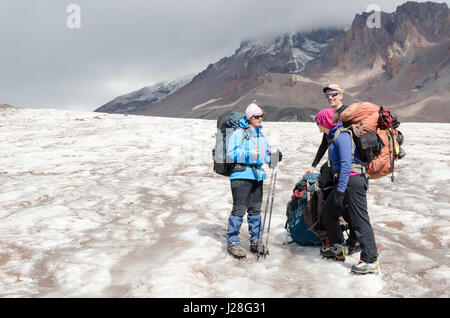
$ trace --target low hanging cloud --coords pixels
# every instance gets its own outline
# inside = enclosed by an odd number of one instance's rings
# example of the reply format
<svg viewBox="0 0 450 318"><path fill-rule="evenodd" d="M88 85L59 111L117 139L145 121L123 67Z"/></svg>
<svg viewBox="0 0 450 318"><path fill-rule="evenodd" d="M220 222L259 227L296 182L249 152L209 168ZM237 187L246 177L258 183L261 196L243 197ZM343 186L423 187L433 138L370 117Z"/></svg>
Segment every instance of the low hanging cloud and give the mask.
<svg viewBox="0 0 450 318"><path fill-rule="evenodd" d="M117 96L163 80L171 80L187 74L194 74L203 70L207 65L233 53L243 39L270 37L287 32L304 31L322 27L349 27L355 15L366 10L369 5L375 3L385 12L391 12L404 1L385 0L381 1L341 0L308 1L298 0L217 0L213 1L195 0L154 0L150 1L134 0L49 0L43 1L3 0L0 5L0 38L2 47L0 51L0 102L24 107L93 110ZM80 9L80 21L70 20L73 10L66 11L71 4L76 4ZM78 21L80 28L76 28Z"/></svg>

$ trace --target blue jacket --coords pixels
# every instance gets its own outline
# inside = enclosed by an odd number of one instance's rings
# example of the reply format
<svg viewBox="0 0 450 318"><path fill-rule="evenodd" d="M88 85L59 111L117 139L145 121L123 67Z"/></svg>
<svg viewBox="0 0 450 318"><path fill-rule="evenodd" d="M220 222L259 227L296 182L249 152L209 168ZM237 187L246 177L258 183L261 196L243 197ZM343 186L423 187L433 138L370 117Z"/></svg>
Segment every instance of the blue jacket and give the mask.
<svg viewBox="0 0 450 318"><path fill-rule="evenodd" d="M232 173L230 177L231 180L236 179L247 179L261 181L265 180L266 176L264 170L260 167L265 163L270 165L270 147L264 134L261 133L262 125L255 129L254 127L249 127L246 117L240 120L239 125L242 129L236 129L231 135L228 140L227 149L227 156L235 163L240 163L248 166L246 167L244 171L237 171ZM252 152L257 149L260 151L261 155L257 158L253 156ZM258 178L256 176L251 167L250 166L258 166L256 170ZM244 129L246 129L249 138L246 139Z"/></svg>
<svg viewBox="0 0 450 318"><path fill-rule="evenodd" d="M334 170L337 172L339 171L339 178L338 182L337 191L341 192L345 192L348 182L352 168L352 163L360 163L361 159L356 149L356 147L352 141L352 137L349 133L345 132L340 133L337 138L335 144L333 141L336 130L343 127L342 123L340 121L339 124L331 129L327 137L329 144L329 158L333 165ZM354 150L354 156L359 162L352 158L352 153Z"/></svg>

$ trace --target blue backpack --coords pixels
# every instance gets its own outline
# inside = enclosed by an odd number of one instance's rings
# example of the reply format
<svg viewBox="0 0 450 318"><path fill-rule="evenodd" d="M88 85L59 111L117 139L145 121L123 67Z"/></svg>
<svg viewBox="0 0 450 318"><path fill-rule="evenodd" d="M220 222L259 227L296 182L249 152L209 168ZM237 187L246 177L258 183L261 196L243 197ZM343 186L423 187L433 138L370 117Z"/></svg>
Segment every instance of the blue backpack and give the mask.
<svg viewBox="0 0 450 318"><path fill-rule="evenodd" d="M326 231L322 230L320 224L320 218L322 202L323 201L322 192L319 187L319 183L321 175L318 173L308 173L297 183L294 189L294 194L292 199L287 205L287 209L286 213L287 219L285 227L288 233L294 241L301 245L322 245L326 239Z"/></svg>

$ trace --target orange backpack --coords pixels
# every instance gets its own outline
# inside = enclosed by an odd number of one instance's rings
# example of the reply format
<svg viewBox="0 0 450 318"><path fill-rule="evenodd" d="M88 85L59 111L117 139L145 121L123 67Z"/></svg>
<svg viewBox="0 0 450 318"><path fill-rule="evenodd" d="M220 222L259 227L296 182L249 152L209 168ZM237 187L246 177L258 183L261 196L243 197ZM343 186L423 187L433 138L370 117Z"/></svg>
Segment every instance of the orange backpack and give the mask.
<svg viewBox="0 0 450 318"><path fill-rule="evenodd" d="M403 142L403 135L397 129L400 124L395 117L390 114L389 110L368 102L362 103L354 103L348 106L344 106L336 111L336 116L343 124L345 128L341 128L342 131L347 131L352 135L358 151L362 159L362 165L366 173L374 179L382 177L392 173L391 181L394 181L394 164L396 160L403 158L405 154L404 150L400 147Z"/></svg>

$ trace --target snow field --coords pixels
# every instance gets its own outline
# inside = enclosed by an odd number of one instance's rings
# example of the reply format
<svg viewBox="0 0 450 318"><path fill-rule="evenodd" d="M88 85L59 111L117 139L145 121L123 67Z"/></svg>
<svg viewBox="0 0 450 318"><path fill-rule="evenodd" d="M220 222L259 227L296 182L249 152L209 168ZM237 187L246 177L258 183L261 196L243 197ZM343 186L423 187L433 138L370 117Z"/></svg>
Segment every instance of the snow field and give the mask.
<svg viewBox="0 0 450 318"><path fill-rule="evenodd" d="M264 130L273 149L283 151L283 160L279 165L269 245L270 255L258 261L250 253L244 261L233 260L226 252L226 226L232 203L229 179L212 173L211 149L214 145L215 121L117 115L52 110L10 109L0 112L0 261L0 297L450 297L450 263L448 250L450 246L450 198L448 188L450 184L450 124L428 124L404 123L399 127L405 137L407 157L397 162L395 183L391 183L388 177L370 182L368 194L369 211L379 250L382 273L376 276L354 276L349 273L352 263L358 261L358 255L351 255L344 263L322 260L317 248L286 243L285 210L294 186L311 162L322 137L313 123L264 123ZM241 240L245 249L249 246L246 220L242 227Z"/></svg>

